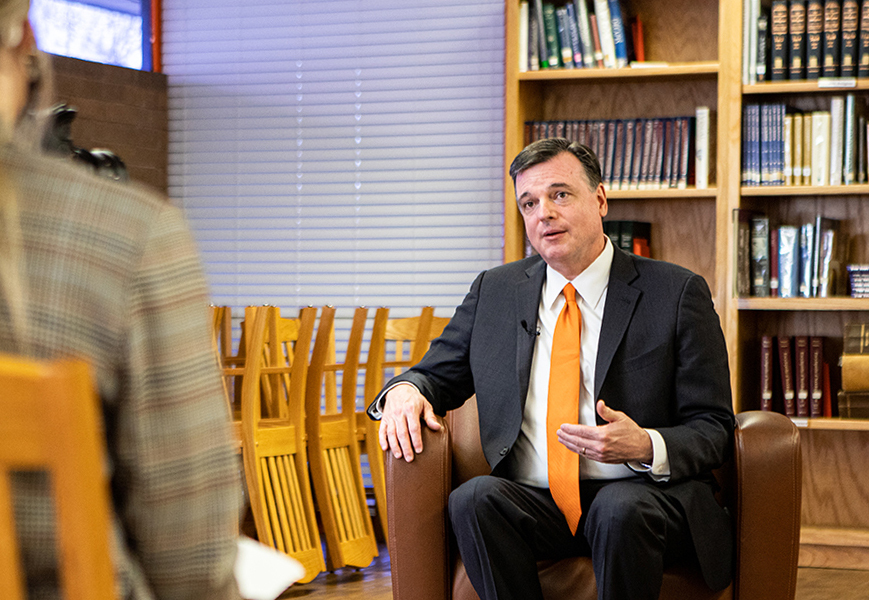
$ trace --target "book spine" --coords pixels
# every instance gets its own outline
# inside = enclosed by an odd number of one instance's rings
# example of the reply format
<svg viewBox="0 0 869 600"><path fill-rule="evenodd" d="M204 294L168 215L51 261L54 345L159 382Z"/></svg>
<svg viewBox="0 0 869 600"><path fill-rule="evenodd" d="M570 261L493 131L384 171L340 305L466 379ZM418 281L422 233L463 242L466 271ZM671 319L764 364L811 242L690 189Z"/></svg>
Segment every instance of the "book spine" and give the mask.
<svg viewBox="0 0 869 600"><path fill-rule="evenodd" d="M763 82L768 80L768 66L770 54L770 33L769 14L764 9L761 13L757 21L757 44L756 65L755 69L757 82Z"/></svg>
<svg viewBox="0 0 869 600"><path fill-rule="evenodd" d="M783 298L792 298L797 296L799 284L799 261L798 257L799 247L799 229L794 226L782 226L778 228L779 249L778 253L779 269L779 296Z"/></svg>
<svg viewBox="0 0 869 600"><path fill-rule="evenodd" d="M822 77L837 77L839 73L841 46L841 0L824 0L824 40Z"/></svg>
<svg viewBox="0 0 869 600"><path fill-rule="evenodd" d="M630 189L634 157L634 144L636 120L627 120L625 123L625 134L624 149L625 153L622 177L618 189L623 190Z"/></svg>
<svg viewBox="0 0 869 600"><path fill-rule="evenodd" d="M824 43L824 0L808 0L807 9L807 24L806 73L806 79L818 79L821 73Z"/></svg>
<svg viewBox="0 0 869 600"><path fill-rule="evenodd" d="M771 226L769 233L770 238L769 242L770 274L770 297L779 297L779 232L777 228Z"/></svg>
<svg viewBox="0 0 869 600"><path fill-rule="evenodd" d="M784 117L783 140L784 149L783 156L783 172L785 185L794 185L794 179L793 174L794 170L793 153L793 122L794 120L792 115L787 115Z"/></svg>
<svg viewBox="0 0 869 600"><path fill-rule="evenodd" d="M794 370L796 405L796 416L801 417L809 417L809 357L808 336L795 336L795 351Z"/></svg>
<svg viewBox="0 0 869 600"><path fill-rule="evenodd" d="M680 162L679 175L677 183L677 188L682 189L687 189L691 173L690 172L691 163L690 158L692 154L691 150L692 134L691 130L693 118L689 117L681 117Z"/></svg>
<svg viewBox="0 0 869 600"><path fill-rule="evenodd" d="M548 68L556 68L560 66L560 47L558 35L558 30L555 6L551 3L543 2L543 19L545 36L546 60Z"/></svg>
<svg viewBox="0 0 869 600"><path fill-rule="evenodd" d="M857 63L859 44L858 36L859 32L859 4L858 0L843 0L841 7L841 44L840 77L857 77Z"/></svg>
<svg viewBox="0 0 869 600"><path fill-rule="evenodd" d="M655 141L656 147L654 155L655 159L652 165L652 169L650 185L651 189L661 189L663 187L663 174L665 146L665 119L655 119Z"/></svg>
<svg viewBox="0 0 869 600"><path fill-rule="evenodd" d="M748 79L745 83L752 84L757 83L756 61L750 59L757 56L758 52L758 32L757 25L761 13L760 0L747 0L743 4L748 6L747 26L748 36L748 49L745 55L749 57L748 64Z"/></svg>
<svg viewBox="0 0 869 600"><path fill-rule="evenodd" d="M792 161L793 185L803 185L803 115L798 113L793 115L792 122Z"/></svg>
<svg viewBox="0 0 869 600"><path fill-rule="evenodd" d="M599 68L605 68L604 57L601 43L600 34L596 15L590 13L589 20L592 36L594 50L595 66Z"/></svg>
<svg viewBox="0 0 869 600"><path fill-rule="evenodd" d="M857 133L856 122L857 118L856 111L856 99L854 94L847 94L845 98L843 132L844 142L842 174L842 180L845 185L850 185L857 182L857 176L856 141Z"/></svg>
<svg viewBox="0 0 869 600"><path fill-rule="evenodd" d="M662 175L662 187L667 188L671 187L672 177L674 165L674 161L676 152L675 142L676 132L676 124L677 120L671 118L665 120L665 130L664 134L665 142L664 167Z"/></svg>
<svg viewBox="0 0 869 600"><path fill-rule="evenodd" d="M606 145L604 152L604 165L603 180L609 189L612 187L615 155L617 122L614 120L608 120L605 124L606 129L605 140Z"/></svg>
<svg viewBox="0 0 869 600"><path fill-rule="evenodd" d="M791 348L791 339L788 337L778 337L779 351L780 373L782 381L782 388L784 400L784 410L786 415L791 416L796 416L796 410L792 353Z"/></svg>
<svg viewBox="0 0 869 600"><path fill-rule="evenodd" d="M544 4L543 0L533 0L534 4L533 18L536 23L536 28L537 32L539 65L540 69L546 69L550 67L549 60L549 52L547 44L547 37L545 20L544 15Z"/></svg>
<svg viewBox="0 0 869 600"><path fill-rule="evenodd" d="M789 12L789 78L793 80L805 78L806 46L806 0L791 0Z"/></svg>
<svg viewBox="0 0 869 600"><path fill-rule="evenodd" d="M869 355L862 354L858 355L842 354L842 389L849 392L856 391L865 391L869 390Z"/></svg>
<svg viewBox="0 0 869 600"><path fill-rule="evenodd" d="M812 298L812 282L814 270L813 254L814 254L814 223L805 223L800 227L799 244L799 285L798 289L800 297L807 298Z"/></svg>
<svg viewBox="0 0 869 600"><path fill-rule="evenodd" d="M529 28L530 24L529 4L527 0L522 0L519 5L519 65L518 67L520 72L526 72L529 70L530 58L529 44L530 32Z"/></svg>
<svg viewBox="0 0 869 600"><path fill-rule="evenodd" d="M813 137L813 118L811 113L803 113L803 120L803 185L813 185L812 172L812 159Z"/></svg>
<svg viewBox="0 0 869 600"><path fill-rule="evenodd" d="M770 293L769 258L769 219L765 216L759 216L751 219L750 225L751 285L751 295L758 297L769 297Z"/></svg>
<svg viewBox="0 0 869 600"><path fill-rule="evenodd" d="M612 177L610 184L610 189L620 189L623 176L623 172L625 156L625 122L620 120L615 123L615 145L613 154Z"/></svg>
<svg viewBox="0 0 869 600"><path fill-rule="evenodd" d="M615 247L620 247L620 225L621 221L617 220L603 221L604 233L608 236Z"/></svg>
<svg viewBox="0 0 869 600"><path fill-rule="evenodd" d="M709 107L704 106L696 108L695 175L695 185L697 189L707 189L709 184L710 148L709 143L710 111Z"/></svg>
<svg viewBox="0 0 869 600"><path fill-rule="evenodd" d="M645 145L645 119L637 119L635 123L634 142L632 154L632 169L630 181L630 189L635 190L639 189L639 185L642 177L642 166L644 158L643 153L643 149Z"/></svg>
<svg viewBox="0 0 869 600"><path fill-rule="evenodd" d="M574 68L574 53L570 35L569 22L567 16L567 12L565 8L558 8L556 11L556 22L557 26L560 55L560 62L563 67L571 69Z"/></svg>
<svg viewBox="0 0 869 600"><path fill-rule="evenodd" d="M574 5L569 3L565 6L566 16L566 26L568 30L571 47L573 54L573 61L576 68L584 68L584 60L582 46L580 39L576 15Z"/></svg>
<svg viewBox="0 0 869 600"><path fill-rule="evenodd" d="M642 153L642 164L641 168L639 189L648 189L653 154L654 132L654 119L646 119L644 123L643 148Z"/></svg>
<svg viewBox="0 0 869 600"><path fill-rule="evenodd" d="M831 118L830 125L829 150L830 154L829 181L829 186L842 185L843 179L844 117L845 98L841 96L833 96L830 102L830 112Z"/></svg>
<svg viewBox="0 0 869 600"><path fill-rule="evenodd" d="M812 113L812 143L811 166L811 180L813 186L824 186L829 185L830 179L829 175L830 163L830 113L825 111L816 111Z"/></svg>
<svg viewBox="0 0 869 600"><path fill-rule="evenodd" d="M751 236L750 213L746 210L736 208L733 213L734 225L736 259L735 288L736 296L740 298L751 296Z"/></svg>
<svg viewBox="0 0 869 600"><path fill-rule="evenodd" d="M843 354L869 354L869 324L865 323L847 323L844 328L843 349Z"/></svg>
<svg viewBox="0 0 869 600"><path fill-rule="evenodd" d="M583 65L587 68L595 66L595 58L594 41L592 35L586 0L574 0L574 4L579 35L582 46Z"/></svg>
<svg viewBox="0 0 869 600"><path fill-rule="evenodd" d="M611 23L611 27L614 45L615 65L617 69L628 66L628 45L625 24L619 3L619 0L608 0Z"/></svg>
<svg viewBox="0 0 869 600"><path fill-rule="evenodd" d="M760 410L769 411L773 410L773 386L772 382L773 372L773 340L771 336L765 335L761 337L761 367L760 371L761 383L761 395Z"/></svg>
<svg viewBox="0 0 869 600"><path fill-rule="evenodd" d="M769 185L773 183L773 171L771 155L772 137L773 128L772 121L772 105L765 103L760 106L760 165L759 172L761 185Z"/></svg>
<svg viewBox="0 0 869 600"><path fill-rule="evenodd" d="M869 0L863 0L862 3L859 30L858 70L858 77L869 77Z"/></svg>
<svg viewBox="0 0 869 600"><path fill-rule="evenodd" d="M824 375L823 349L824 341L823 337L816 336L812 336L809 341L810 346L809 353L809 416L813 418L823 417Z"/></svg>
<svg viewBox="0 0 869 600"><path fill-rule="evenodd" d="M604 68L616 68L615 48L612 27L612 23L608 0L594 0L594 7L600 39L600 43L603 55Z"/></svg>
<svg viewBox="0 0 869 600"><path fill-rule="evenodd" d="M788 31L788 5L787 0L773 0L772 4L771 19L771 80L775 81L787 79L788 49L787 45Z"/></svg>

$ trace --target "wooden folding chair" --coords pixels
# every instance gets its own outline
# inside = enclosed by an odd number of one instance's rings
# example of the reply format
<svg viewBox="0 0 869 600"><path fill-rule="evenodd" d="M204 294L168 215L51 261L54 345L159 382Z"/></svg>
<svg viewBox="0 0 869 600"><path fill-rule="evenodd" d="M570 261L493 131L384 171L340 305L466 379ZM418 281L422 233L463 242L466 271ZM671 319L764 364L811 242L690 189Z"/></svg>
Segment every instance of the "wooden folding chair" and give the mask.
<svg viewBox="0 0 869 600"><path fill-rule="evenodd" d="M0 598L7 600L23 600L25 596L19 546L15 528L10 480L10 472L39 470L48 474L54 496L60 581L63 597L69 600L116 598L110 543L110 513L109 490L105 472L105 447L100 409L87 365L79 361L40 362L8 356L0 356L0 443Z"/></svg>
<svg viewBox="0 0 869 600"><path fill-rule="evenodd" d="M300 583L309 582L325 568L309 480L303 411L304 393L308 371L308 358L317 310L310 307L301 309L295 328L295 343L291 344L292 362L279 358L279 354L287 351L288 345L276 341L281 328L278 310L272 306L246 309L247 360L245 366L241 392L243 452L245 476L259 541L296 558L304 567L306 572ZM276 410L277 416L263 418L263 405ZM263 381L269 382L270 390L263 392ZM278 408L274 406L276 396L282 399Z"/></svg>
<svg viewBox="0 0 869 600"><path fill-rule="evenodd" d="M360 354L368 309L358 308L355 312L344 362L325 364L333 339L335 308L326 306L322 309L309 372L306 396L306 427L308 435L310 470L327 544L327 563L330 571L344 566L367 567L378 553L363 485L359 452L356 436L356 390ZM323 389L327 368L331 371L342 370L341 410L331 410L325 407Z"/></svg>
<svg viewBox="0 0 869 600"><path fill-rule="evenodd" d="M431 341L441 334L450 319L434 316L434 307L424 307L418 317L388 319L389 309L382 307L376 311L370 342L366 368L364 391L364 406L367 407L383 387L385 369L390 369L391 374L397 375L420 361L429 347ZM386 489L383 456L379 443L379 423L369 419L363 410L356 413L357 433L368 459L380 529L384 539L388 539L388 525L386 517Z"/></svg>

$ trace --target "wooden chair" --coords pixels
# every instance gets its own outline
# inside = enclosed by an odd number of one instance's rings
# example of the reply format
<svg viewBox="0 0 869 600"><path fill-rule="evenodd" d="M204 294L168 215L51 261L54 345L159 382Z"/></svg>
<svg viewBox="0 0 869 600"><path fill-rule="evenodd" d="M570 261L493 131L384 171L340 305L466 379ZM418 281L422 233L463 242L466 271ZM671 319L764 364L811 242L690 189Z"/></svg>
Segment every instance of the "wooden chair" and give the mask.
<svg viewBox="0 0 869 600"><path fill-rule="evenodd" d="M299 582L308 582L325 569L308 472L308 456L305 437L303 403L308 367L308 358L317 310L310 307L301 309L296 328L295 343L291 344L293 360L289 364L285 356L281 365L274 350L281 346L286 350L287 346L276 342L280 327L278 310L273 307L251 307L246 310L247 359L245 364L241 395L243 454L245 477L259 541L295 558L305 567L305 575ZM276 410L278 416L263 418L263 406L273 406L275 396L283 398ZM269 382L270 389L263 394L263 381ZM272 341L267 347L270 334Z"/></svg>
<svg viewBox="0 0 869 600"><path fill-rule="evenodd" d="M418 317L388 319L389 308L379 308L375 314L366 366L363 410L356 413L358 437L368 458L379 524L384 540L388 539L386 487L382 451L379 444L379 423L369 419L364 410L376 396L383 387L385 369L390 369L392 374L397 375L420 361L429 347L431 341L441 334L450 319L434 316L434 307L424 307Z"/></svg>
<svg viewBox="0 0 869 600"><path fill-rule="evenodd" d="M0 420L0 598L7 600L25 599L19 547L16 537L9 472L21 470L35 470L47 472L52 483L56 513L60 585L66 600L79 600L116 597L110 543L110 513L109 490L105 472L105 449L100 408L87 365L79 361L40 362L3 355L0 359L0 410L3 416Z"/></svg>
<svg viewBox="0 0 869 600"><path fill-rule="evenodd" d="M323 390L327 356L334 341L334 326L335 308L326 306L322 309L309 372L306 396L306 426L308 438L310 470L327 544L327 563L330 571L344 566L367 567L378 553L363 485L360 458L356 435L356 391L361 349L367 314L367 308L356 308L343 364L330 363L327 368L333 372L340 370L342 374L340 411L325 406Z"/></svg>
<svg viewBox="0 0 869 600"><path fill-rule="evenodd" d="M210 310L212 329L212 340L215 353L221 373L221 377L227 409L231 419L232 437L237 452L241 452L242 440L241 425L240 392L241 378L243 374L243 353L233 354L232 347L232 316L230 307L210 305Z"/></svg>

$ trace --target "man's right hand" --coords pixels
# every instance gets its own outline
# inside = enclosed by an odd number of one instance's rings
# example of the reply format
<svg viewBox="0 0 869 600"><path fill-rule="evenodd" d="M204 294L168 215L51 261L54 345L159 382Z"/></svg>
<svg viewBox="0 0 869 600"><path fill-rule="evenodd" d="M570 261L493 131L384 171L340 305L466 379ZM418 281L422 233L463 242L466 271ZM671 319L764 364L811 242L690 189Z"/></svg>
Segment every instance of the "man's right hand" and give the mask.
<svg viewBox="0 0 869 600"><path fill-rule="evenodd" d="M404 458L408 462L412 461L416 453L422 452L423 448L421 430L421 419L431 430L440 431L442 427L428 400L412 384L399 384L388 391L384 399L384 405L381 411L382 415L379 432L380 445L384 452L391 451L396 459Z"/></svg>

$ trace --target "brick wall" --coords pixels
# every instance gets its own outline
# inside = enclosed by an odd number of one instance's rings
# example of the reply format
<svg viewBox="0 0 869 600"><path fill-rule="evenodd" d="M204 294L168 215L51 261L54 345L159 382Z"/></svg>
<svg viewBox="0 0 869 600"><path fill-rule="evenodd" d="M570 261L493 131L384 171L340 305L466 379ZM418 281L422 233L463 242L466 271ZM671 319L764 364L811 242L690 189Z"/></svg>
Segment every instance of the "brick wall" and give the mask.
<svg viewBox="0 0 869 600"><path fill-rule="evenodd" d="M79 110L72 126L72 141L76 146L91 150L99 148L113 151L124 161L132 180L146 184L166 194L167 188L167 157L168 135L167 80L165 74L145 72L58 56L53 56L55 99Z"/></svg>

